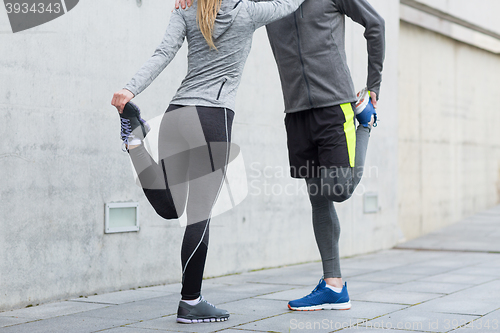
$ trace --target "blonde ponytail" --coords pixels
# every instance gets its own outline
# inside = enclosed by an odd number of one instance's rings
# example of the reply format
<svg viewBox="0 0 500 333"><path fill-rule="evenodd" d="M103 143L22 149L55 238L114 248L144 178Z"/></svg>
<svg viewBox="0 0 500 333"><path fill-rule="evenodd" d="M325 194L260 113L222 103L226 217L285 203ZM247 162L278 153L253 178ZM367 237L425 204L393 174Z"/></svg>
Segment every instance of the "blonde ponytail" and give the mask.
<svg viewBox="0 0 500 333"><path fill-rule="evenodd" d="M217 14L220 9L222 0L197 0L197 22L199 26L201 32L210 48L216 49L212 37L215 21Z"/></svg>

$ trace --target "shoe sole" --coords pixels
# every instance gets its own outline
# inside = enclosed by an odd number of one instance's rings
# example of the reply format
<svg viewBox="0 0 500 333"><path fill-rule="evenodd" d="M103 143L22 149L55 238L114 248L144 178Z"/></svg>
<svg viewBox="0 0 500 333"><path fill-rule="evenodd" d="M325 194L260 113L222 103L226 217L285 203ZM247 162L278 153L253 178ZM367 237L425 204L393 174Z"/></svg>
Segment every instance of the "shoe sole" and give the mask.
<svg viewBox="0 0 500 333"><path fill-rule="evenodd" d="M357 96L357 100L355 104L355 110L354 110L356 115L360 113L365 109L368 104L370 97L366 88L365 88L358 92Z"/></svg>
<svg viewBox="0 0 500 333"><path fill-rule="evenodd" d="M315 306L303 307L291 307L288 303L288 307L290 310L297 311L309 311L330 310L348 310L352 307L351 306L350 300L349 302L336 304L333 303L329 304L324 304Z"/></svg>
<svg viewBox="0 0 500 333"><path fill-rule="evenodd" d="M228 319L228 317L219 318L215 318L195 319L191 319L181 318L177 317L177 322L180 323L188 324L195 323L205 323L220 322L227 321Z"/></svg>

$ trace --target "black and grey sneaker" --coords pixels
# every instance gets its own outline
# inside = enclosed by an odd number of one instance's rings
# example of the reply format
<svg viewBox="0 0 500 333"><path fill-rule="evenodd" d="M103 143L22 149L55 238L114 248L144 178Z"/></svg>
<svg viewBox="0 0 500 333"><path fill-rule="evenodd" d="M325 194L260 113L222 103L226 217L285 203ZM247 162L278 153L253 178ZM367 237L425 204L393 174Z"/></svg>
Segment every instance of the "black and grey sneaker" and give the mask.
<svg viewBox="0 0 500 333"><path fill-rule="evenodd" d="M130 144L140 144L140 140L142 140L150 130L150 126L145 120L141 118L140 110L138 106L131 102L128 102L125 106L122 113L120 114L121 126L121 138L124 144L124 145L128 146Z"/></svg>
<svg viewBox="0 0 500 333"><path fill-rule="evenodd" d="M209 303L201 297L201 299L199 303L193 306L190 305L183 301L180 301L179 304L177 316L177 322L182 323L187 323L220 322L228 320L229 316L229 312L228 311L216 308L215 306Z"/></svg>

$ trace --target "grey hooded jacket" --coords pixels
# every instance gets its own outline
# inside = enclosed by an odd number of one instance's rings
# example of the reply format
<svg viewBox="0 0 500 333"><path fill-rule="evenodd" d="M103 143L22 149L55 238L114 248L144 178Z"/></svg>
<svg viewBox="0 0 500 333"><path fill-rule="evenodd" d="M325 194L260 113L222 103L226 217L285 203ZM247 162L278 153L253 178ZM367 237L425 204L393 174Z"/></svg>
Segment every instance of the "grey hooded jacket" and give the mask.
<svg viewBox="0 0 500 333"><path fill-rule="evenodd" d="M195 0L192 6L186 10L173 10L167 30L161 43L152 56L135 75L124 88L132 92L135 96L142 92L161 72L171 61L183 43L185 37L188 41L188 72L181 85L171 102L172 104L223 107L234 110L236 93L238 88L245 63L251 47L253 33L257 28L279 19L295 11L304 0L276 0L265 2L255 2L247 0L222 0L221 8L216 18L213 35L214 42L217 50L210 49L196 23L197 1Z"/></svg>
<svg viewBox="0 0 500 333"><path fill-rule="evenodd" d="M295 112L315 108L337 105L356 101L356 95L349 69L346 62L345 45L345 16L366 27L364 35L367 40L368 58L368 73L367 86L369 90L379 93L385 50L385 24L383 19L366 0L306 0L297 11L276 22L267 25L267 32L278 67L281 80L285 106L285 112Z"/></svg>

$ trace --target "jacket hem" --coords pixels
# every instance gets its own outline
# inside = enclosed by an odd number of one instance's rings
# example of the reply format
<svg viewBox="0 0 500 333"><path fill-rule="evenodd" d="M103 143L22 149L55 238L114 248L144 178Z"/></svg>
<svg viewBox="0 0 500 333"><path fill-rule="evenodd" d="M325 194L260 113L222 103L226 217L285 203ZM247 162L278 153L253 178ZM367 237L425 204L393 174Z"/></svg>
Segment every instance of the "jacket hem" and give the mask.
<svg viewBox="0 0 500 333"><path fill-rule="evenodd" d="M232 105L228 103L221 102L215 103L202 99L188 98L175 98L170 101L170 104L175 104L187 106L202 106L206 107L225 108L233 111L234 113L234 105Z"/></svg>
<svg viewBox="0 0 500 333"><path fill-rule="evenodd" d="M312 106L314 107L307 106L303 106L287 109L285 109L284 113L292 113L304 111L318 108L322 108L327 107L340 105L346 103L352 103L356 102L356 99L346 99L348 100L343 100L330 102L318 105Z"/></svg>

